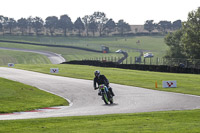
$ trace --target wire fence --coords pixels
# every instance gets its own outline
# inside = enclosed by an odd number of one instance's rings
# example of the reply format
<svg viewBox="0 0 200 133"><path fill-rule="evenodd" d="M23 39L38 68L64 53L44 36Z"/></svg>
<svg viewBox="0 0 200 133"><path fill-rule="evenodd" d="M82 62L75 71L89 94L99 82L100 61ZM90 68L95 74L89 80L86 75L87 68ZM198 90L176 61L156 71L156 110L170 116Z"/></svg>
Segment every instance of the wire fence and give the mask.
<svg viewBox="0 0 200 133"><path fill-rule="evenodd" d="M173 66L177 66L187 68L193 68L200 69L200 59L192 59L176 58L156 58L154 57L150 58L136 57L129 57L125 59L121 64L135 64L152 65L160 65ZM104 62L118 62L118 60L122 59L119 57L98 57L100 58L96 57L98 58L90 58L85 60L96 60Z"/></svg>

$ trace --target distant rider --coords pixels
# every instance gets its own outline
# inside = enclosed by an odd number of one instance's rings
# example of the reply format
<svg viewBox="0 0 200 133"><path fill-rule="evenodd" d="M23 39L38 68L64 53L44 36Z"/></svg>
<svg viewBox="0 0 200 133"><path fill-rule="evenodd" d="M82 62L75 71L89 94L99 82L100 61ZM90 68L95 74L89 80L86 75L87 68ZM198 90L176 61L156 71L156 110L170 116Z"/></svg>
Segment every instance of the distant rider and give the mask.
<svg viewBox="0 0 200 133"><path fill-rule="evenodd" d="M94 88L95 90L99 88L95 85L98 84L98 86L101 84L105 84L111 93L112 96L114 96L114 94L111 87L109 86L109 82L107 78L103 75L100 75L100 71L98 70L97 69L94 73L95 76L94 81ZM98 94L99 95L101 95L100 90Z"/></svg>

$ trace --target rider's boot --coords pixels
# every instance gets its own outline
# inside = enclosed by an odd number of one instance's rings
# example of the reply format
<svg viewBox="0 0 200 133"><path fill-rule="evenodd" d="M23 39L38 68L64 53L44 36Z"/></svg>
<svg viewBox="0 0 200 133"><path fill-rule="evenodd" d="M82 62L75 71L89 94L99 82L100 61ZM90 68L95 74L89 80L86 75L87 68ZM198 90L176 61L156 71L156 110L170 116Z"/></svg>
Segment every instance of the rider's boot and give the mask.
<svg viewBox="0 0 200 133"><path fill-rule="evenodd" d="M111 87L108 88L112 96L115 96L113 92Z"/></svg>
<svg viewBox="0 0 200 133"><path fill-rule="evenodd" d="M99 97L100 96L102 95L100 90L98 93Z"/></svg>

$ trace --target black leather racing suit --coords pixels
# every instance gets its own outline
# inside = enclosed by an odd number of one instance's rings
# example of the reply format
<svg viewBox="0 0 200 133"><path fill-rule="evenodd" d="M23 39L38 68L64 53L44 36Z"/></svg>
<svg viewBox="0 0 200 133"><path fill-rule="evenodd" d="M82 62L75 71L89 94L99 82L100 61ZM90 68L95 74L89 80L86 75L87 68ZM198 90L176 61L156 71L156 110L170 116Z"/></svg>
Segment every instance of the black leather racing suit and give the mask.
<svg viewBox="0 0 200 133"><path fill-rule="evenodd" d="M97 87L96 84L100 85L101 84L105 84L108 88L112 95L114 96L114 94L111 87L109 86L109 82L107 78L103 75L98 75L100 76L96 76L94 79L94 89L98 88Z"/></svg>

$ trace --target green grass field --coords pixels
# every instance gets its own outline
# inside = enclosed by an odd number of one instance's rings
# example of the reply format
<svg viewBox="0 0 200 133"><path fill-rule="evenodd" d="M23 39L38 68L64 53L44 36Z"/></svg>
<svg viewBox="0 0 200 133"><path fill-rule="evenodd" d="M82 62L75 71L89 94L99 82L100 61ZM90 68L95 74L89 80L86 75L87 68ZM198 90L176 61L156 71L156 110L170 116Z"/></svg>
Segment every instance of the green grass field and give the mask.
<svg viewBox="0 0 200 133"><path fill-rule="evenodd" d="M77 37L37 37L19 36L0 36L0 39L5 40L23 41L30 42L41 43L46 44L63 45L67 45L81 47L85 47L98 50L101 50L101 45L103 45L107 46L111 48L111 52L115 52L117 49L118 48L122 48L125 50L130 51L134 49L139 49L150 50L153 52L157 52L161 51L161 52L165 51L168 47L167 46L164 42L164 36L151 36L131 37L112 37L98 38L100 37L92 38L93 37L89 38L85 37L81 38ZM137 43L139 39L140 43Z"/></svg>
<svg viewBox="0 0 200 133"><path fill-rule="evenodd" d="M0 86L1 84L0 91L0 113L7 113L23 111L32 110L41 108L46 107L56 106L63 105L68 105L68 102L64 99L54 95L38 89L34 87L6 79L0 78Z"/></svg>
<svg viewBox="0 0 200 133"><path fill-rule="evenodd" d="M36 119L22 120L12 120L0 121L0 132L5 133L100 133L104 132L117 133L199 133L200 129L200 124L199 120L200 114L200 110L194 110L190 111L178 111L156 112L146 113L124 114L105 115L95 116L82 116L55 118Z"/></svg>
<svg viewBox="0 0 200 133"><path fill-rule="evenodd" d="M94 59L101 57L102 60L102 57L114 57L118 58L123 56L121 54L111 53L105 54L101 53L91 52L81 50L66 48L56 48L52 47L36 46L22 44L4 43L0 42L0 47L18 48L22 49L26 49L41 50L54 52L62 55L67 61L74 60L89 59L93 58ZM33 54L22 52L11 51L7 52L9 53L3 52L5 50L0 50L0 54L3 53L3 56L0 55L0 58L2 60L6 58L4 57L8 58L12 55L13 55L17 56L12 58L15 60L16 60L17 64L26 64L26 63L18 61L25 56L21 56L22 54L26 55L27 58L31 59ZM35 58L35 60L43 60L44 57L41 57L44 55L35 54L38 56L33 58ZM42 61L44 62L38 62L36 63L42 64L46 64L46 61ZM5 63L0 65L4 65L8 63L8 62L5 61ZM34 62L30 62L29 64L34 64ZM16 58L18 57L22 57L20 58Z"/></svg>
<svg viewBox="0 0 200 133"><path fill-rule="evenodd" d="M33 53L23 52L15 51L5 50L1 50L0 48L0 65L5 65L9 63L20 64L49 64L51 63L49 59L46 56Z"/></svg>
<svg viewBox="0 0 200 133"><path fill-rule="evenodd" d="M57 132L62 133L92 133L96 132L98 133L102 132L125 133L166 133L196 133L200 132L200 110L191 110L189 111L173 111L153 112L145 113L123 114L92 116L65 117L59 118L32 119L26 120L6 120L0 121L0 132L5 133L46 133L53 133ZM50 74L49 69L53 67L59 68L59 74L56 75L77 78L92 80L94 75L94 70L100 70L103 75L104 73L111 83L115 83L152 89L190 94L196 95L200 95L200 86L199 88L200 75L190 74L161 73L155 72L143 71L129 70L113 68L106 68L89 66L73 65L68 65L64 64L60 65L44 64L39 64L35 65L31 64L16 64L15 68L30 70ZM138 57L138 53L133 48L151 50L154 54L160 57L167 48L164 43L163 37L134 37L123 39L125 38L86 38L82 39L78 38L36 38L32 37L28 38L20 37L12 37L13 40L49 43L48 41L54 44L72 45L76 46L83 45L82 47L91 47L96 48L103 44L110 47L111 51L113 51L120 48L129 51L129 55L134 54ZM0 46L4 47L13 47L29 49L36 49L54 51L58 53L61 52L64 57L68 59L79 59L87 57L94 57L95 53L91 53L70 49L54 49L46 47L32 46L17 44L0 43ZM161 84L162 80L177 80L177 88L162 89ZM5 87L4 91L0 92L0 96L4 99L10 99L9 95L16 100L16 96L11 93L10 95L8 91L11 80ZM23 92L22 87L15 87L20 90L19 93ZM135 42L139 39L141 43L139 46ZM158 81L158 88L155 88L155 82ZM27 89L26 93L33 92L31 90ZM38 101L37 96L33 101ZM48 99L49 95L43 96ZM98 55L102 57L103 53ZM2 80L3 84L5 79L1 79ZM9 37L3 39L11 39ZM18 54L16 52L12 55ZM31 93L32 96L36 94Z"/></svg>
<svg viewBox="0 0 200 133"><path fill-rule="evenodd" d="M91 52L84 51L80 50L64 48L56 48L40 46L34 46L25 44L21 44L5 43L0 42L0 47L11 47L29 49L35 49L51 51L57 53L62 54L64 58L68 61L73 60L89 59L93 58L93 59L105 57L122 57L122 55L114 52L118 50L119 49L121 49L128 52L129 56L133 58L140 55L140 54L137 49L141 49L150 51L154 54L155 58L160 57L158 58L162 58L168 48L166 44L164 42L164 38L163 36L155 37L149 37L145 36L141 37L127 37L125 38L121 37L117 37L95 38L86 38L70 37L64 38L66 37L34 37L6 36L2 37L1 35L0 39L7 40L25 41L30 42L41 43L46 44L63 45L81 47L97 50L101 50L101 46L103 45L109 47L111 53L107 54ZM135 43L140 39L140 43Z"/></svg>
<svg viewBox="0 0 200 133"><path fill-rule="evenodd" d="M58 118L33 119L25 120L12 120L0 121L0 132L8 132L15 133L19 132L23 133L28 132L35 132L39 133L45 132L52 133L57 132L61 133L68 132L81 132L85 133L102 132L131 132L168 133L189 133L196 133L200 131L200 121L199 123L200 110L193 110L189 111L175 111L142 113L126 114L105 115L95 116L66 117ZM199 85L200 75L188 74L161 73L155 72L128 70L112 68L105 68L89 66L73 65L65 65L67 64L57 65L48 64L44 65L17 65L14 67L23 69L36 71L50 74L49 73L49 67L59 67L59 73L58 75L77 78L88 79L92 80L94 70L99 70L109 78L110 82L114 83L123 84L154 89L155 81L168 80L177 80L178 84L178 88L165 89L161 88L161 83L159 82L158 86L158 90L186 93L191 94L200 95L200 89Z"/></svg>

